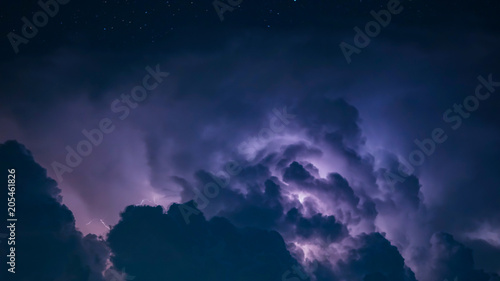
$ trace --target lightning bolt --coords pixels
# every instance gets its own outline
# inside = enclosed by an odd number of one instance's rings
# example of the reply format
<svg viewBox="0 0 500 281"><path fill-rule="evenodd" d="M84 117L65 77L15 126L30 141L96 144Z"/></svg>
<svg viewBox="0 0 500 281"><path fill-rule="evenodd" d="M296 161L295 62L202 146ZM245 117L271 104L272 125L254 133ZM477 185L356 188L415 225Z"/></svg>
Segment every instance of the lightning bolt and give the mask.
<svg viewBox="0 0 500 281"><path fill-rule="evenodd" d="M137 205L144 205L144 201L145 203L146 201L151 203L155 203L147 199L142 199L140 203Z"/></svg>
<svg viewBox="0 0 500 281"><path fill-rule="evenodd" d="M93 219L86 224L87 225L89 225L93 222L97 220L99 220L103 226L104 225L109 231L110 229L110 227L102 220L104 219L99 219L95 218Z"/></svg>
<svg viewBox="0 0 500 281"><path fill-rule="evenodd" d="M104 223L104 222L101 218L100 221L109 231L110 229L110 227Z"/></svg>

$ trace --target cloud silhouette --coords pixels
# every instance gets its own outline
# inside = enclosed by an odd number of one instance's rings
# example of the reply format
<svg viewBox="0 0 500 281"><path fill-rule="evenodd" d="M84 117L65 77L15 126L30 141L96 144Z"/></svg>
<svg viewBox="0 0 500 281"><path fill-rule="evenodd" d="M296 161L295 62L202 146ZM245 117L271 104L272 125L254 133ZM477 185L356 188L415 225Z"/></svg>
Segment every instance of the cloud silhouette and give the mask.
<svg viewBox="0 0 500 281"><path fill-rule="evenodd" d="M298 264L287 250L284 240L277 232L250 228L237 228L224 218L216 217L208 221L201 214L192 218L190 223L186 224L179 210L179 205L175 204L170 207L169 211L165 213L162 207L138 206L129 206L121 215L121 220L110 232L107 240L113 253L111 259L115 266L126 268L126 272L138 278L135 280L198 280L202 278L208 280L280 280L283 273L289 268ZM190 207L195 208L193 203L189 201Z"/></svg>
<svg viewBox="0 0 500 281"><path fill-rule="evenodd" d="M1 244L2 253L6 253L11 246L15 246L16 260L16 274L8 273L4 265L8 264L5 255L0 256L3 280L19 280L90 281L103 281L102 273L106 267L109 252L103 240L95 235L90 234L84 237L75 227L75 222L72 212L61 201L60 191L55 181L47 177L47 172L35 162L30 152L22 145L14 141L9 141L0 145L0 169L2 176L7 179L7 169L15 169L16 179L15 200L16 204L15 215L17 219L15 231L15 245ZM7 192L1 192L0 197L1 202L7 202ZM2 228L5 229L5 220L2 220Z"/></svg>

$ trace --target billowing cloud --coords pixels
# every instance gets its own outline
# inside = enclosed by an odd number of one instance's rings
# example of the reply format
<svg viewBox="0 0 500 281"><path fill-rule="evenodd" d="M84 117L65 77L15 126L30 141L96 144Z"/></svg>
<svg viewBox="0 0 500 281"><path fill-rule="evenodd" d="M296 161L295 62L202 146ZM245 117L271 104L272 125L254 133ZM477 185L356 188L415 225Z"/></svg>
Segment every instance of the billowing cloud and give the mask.
<svg viewBox="0 0 500 281"><path fill-rule="evenodd" d="M8 174L14 175L15 183L15 190L10 191L12 196L6 191L0 194L1 202L8 202L7 197L14 198L15 206L9 211L15 215L7 217L18 221L2 221L2 232L7 229L5 224L15 226L9 229L8 239L1 241L2 253L7 253L12 257L1 256L2 268L2 276L7 280L58 280L103 281L102 273L106 268L109 251L104 241L92 233L85 236L75 228L75 220L72 213L65 205L61 204L60 190L54 180L48 177L46 170L37 164L28 150L22 145L14 141L9 141L0 145L0 167L3 176L6 180ZM7 271L6 264L12 261L7 268L13 268L14 273ZM14 174L7 172L14 170Z"/></svg>
<svg viewBox="0 0 500 281"><path fill-rule="evenodd" d="M130 206L121 215L121 220L110 232L107 239L113 254L111 259L116 266L125 268L127 273L139 280L198 280L202 278L209 280L280 280L283 273L288 269L298 265L286 248L285 242L277 232L248 228L237 228L224 218L213 218L208 221L201 214L191 217L190 223L186 224L180 212L178 205L174 204L166 214L161 207L137 206Z"/></svg>
<svg viewBox="0 0 500 281"><path fill-rule="evenodd" d="M364 61L346 66L344 58L333 52L345 34L336 30L285 32L240 31L222 40L218 30L204 34L211 48L193 47L192 40L178 37L175 46L165 44L143 56L141 51L110 52L100 49L84 52L75 48L57 48L38 57L23 57L0 63L2 92L0 107L0 141L14 138L25 144L51 177L58 179L51 163L67 163L68 147L75 149L86 136L81 132L98 128L101 120L108 117L116 128L56 185L39 166L36 173L25 178L31 196L20 195L20 210L26 211L28 232L40 235L31 241L40 247L54 244L55 253L44 259L38 251L34 257L62 264L53 271L41 270L41 276L66 278L75 272L96 276L105 269L107 250L98 236L83 237L74 227L85 233L108 234L114 256L112 269L157 279L145 269L164 274L169 270L181 277L194 278L189 264L173 261L175 254L187 258L209 275L222 276L202 266L218 240L199 234L207 244L189 252L179 237L170 237L165 226L180 228L194 236L191 226L202 226L214 233L225 227L250 245L261 238L266 243L279 236L279 247L286 266L272 264L272 276L289 271L287 278L301 278L292 268L299 263L307 274L318 280L341 280L345 278L372 280L423 280L486 278L499 273L500 236L498 173L500 117L496 113L500 101L494 93L465 119L456 131L442 118L445 111L474 93L479 75L496 77L499 41L489 30L474 33L469 30L454 31L448 26L432 30L427 27L404 28L392 26L357 57ZM171 73L124 121L111 109L112 103L141 83L149 64ZM424 164L408 166L409 155L420 147L415 143L431 138L436 127L442 128L448 139L425 156ZM250 266L255 253L241 259L225 252L215 269L221 269L227 260L237 262L232 268ZM178 215L171 204L194 200L198 206ZM154 262L168 260L178 266L166 269ZM128 228L149 239L132 238L125 233ZM141 244L149 263L139 260ZM135 205L163 205L165 210ZM36 230L45 223L51 233ZM439 11L446 4L432 3ZM140 232L139 225L151 232ZM416 4L408 3L407 12ZM207 43L196 37L196 43ZM131 242L121 246L120 240ZM162 250L175 249L173 254Z"/></svg>

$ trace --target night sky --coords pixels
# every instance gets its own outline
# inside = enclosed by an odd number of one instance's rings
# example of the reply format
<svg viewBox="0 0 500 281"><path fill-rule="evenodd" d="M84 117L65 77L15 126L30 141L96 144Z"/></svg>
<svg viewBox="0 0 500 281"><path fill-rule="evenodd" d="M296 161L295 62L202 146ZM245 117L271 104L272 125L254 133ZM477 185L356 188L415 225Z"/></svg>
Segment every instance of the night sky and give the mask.
<svg viewBox="0 0 500 281"><path fill-rule="evenodd" d="M213 1L27 0L0 2L0 117L0 210L0 280L27 281L216 281L500 281L500 24L499 1L416 1L412 0L282 1L221 0ZM15 193L8 186L11 174L15 174ZM15 197L15 216L8 208ZM16 218L15 230L6 227ZM15 251L15 265L10 256Z"/></svg>

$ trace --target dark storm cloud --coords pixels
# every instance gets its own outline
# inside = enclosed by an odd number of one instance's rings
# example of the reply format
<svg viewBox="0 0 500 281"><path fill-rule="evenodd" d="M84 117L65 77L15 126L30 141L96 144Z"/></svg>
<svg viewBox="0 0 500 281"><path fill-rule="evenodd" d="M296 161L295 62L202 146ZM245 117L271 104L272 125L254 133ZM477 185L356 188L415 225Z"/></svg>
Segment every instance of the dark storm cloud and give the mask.
<svg viewBox="0 0 500 281"><path fill-rule="evenodd" d="M433 235L431 241L431 247L429 252L429 256L426 257L427 264L432 265L427 268L427 273L426 280L436 281L445 279L452 280L458 279L459 280L482 280L486 281L493 280L500 280L500 277L496 274L490 274L486 273L482 270L477 269L474 263L474 260L471 249L456 241L451 234L440 232Z"/></svg>
<svg viewBox="0 0 500 281"><path fill-rule="evenodd" d="M346 261L340 262L339 266L345 278L360 280L375 280L379 281L386 280L395 280L416 281L415 276L411 269L405 266L403 257L399 253L398 249L394 246L379 233L371 233L373 234L362 235L356 239L357 248L349 251Z"/></svg>
<svg viewBox="0 0 500 281"><path fill-rule="evenodd" d="M211 206L217 206L222 209L216 214L226 217L233 223L240 226L256 226L279 231L287 241L302 244L320 245L327 248L331 245L342 245L342 241L350 236L346 226L334 216L320 213L318 204L325 203L329 205L329 211L344 207L343 221L349 225L356 225L362 220L372 221L377 214L375 204L369 200L360 205L361 199L357 197L346 179L335 173L330 174L327 179L315 178L300 164L294 161L285 169L276 169L283 172L283 179L290 184L286 186L276 178L265 179L270 176L269 171L273 171L284 162L279 160L290 156L291 148L301 147L301 144L293 144L281 150L281 154L275 152L272 158L264 157L259 164L247 167L243 165L242 171L247 171L241 179L237 176L234 182L221 188L220 193L209 201ZM319 281L324 275L364 278L374 278L379 275L390 280L415 280L413 273L405 264L398 250L379 234L372 234L379 238L368 239L364 235L359 238L349 238L356 242L347 251L353 251L352 260L343 261L343 257L333 266L329 263L322 264L314 270L308 269L310 274L316 274ZM322 200L317 202L306 199L299 201L283 195L294 191L305 192L316 195ZM214 176L204 172L198 172L195 177L205 179L200 186L214 180ZM304 250L300 247L292 247L295 256L304 258ZM388 248L387 252L375 252L371 253L369 249L380 249L379 243ZM369 252L360 260L355 259L356 251ZM381 256L388 257L387 261L373 262ZM236 189L237 183L244 183L244 189ZM196 202L202 202L196 194L192 194ZM219 200L228 204L223 205L216 205ZM233 200L238 197L237 205ZM294 182L297 186L289 185ZM319 153L310 153L315 156ZM303 211L309 214L304 216ZM188 187L184 182L183 186Z"/></svg>
<svg viewBox="0 0 500 281"><path fill-rule="evenodd" d="M404 261L397 249L378 233L353 238L347 259L339 261L336 266L342 270L333 272L330 266L316 262L312 272L300 267L298 263L287 250L284 240L277 232L250 228L237 228L227 220L220 217L215 217L207 221L201 212L193 216L190 224L185 224L180 205L173 204L166 214L161 207L143 207L129 206L121 215L121 221L109 232L108 239L113 254L112 259L115 266L127 268L126 272L140 280L162 280L167 277L176 280L199 280L200 276L208 280L228 279L233 280L297 280L313 277L317 280L344 280L341 278L355 278L355 280L371 280L375 276L384 276L385 280L406 281L415 279L411 270L404 265ZM336 223L333 217L323 217L319 215L306 219L297 214L288 216L291 221L297 221L297 231L300 236L308 237L312 235L335 235L345 231L340 224ZM188 202L186 206L195 208L194 202Z"/></svg>
<svg viewBox="0 0 500 281"><path fill-rule="evenodd" d="M320 198L322 202L332 206L332 208L339 208L345 211L338 213L345 222L350 222L359 221L360 216L370 220L376 217L377 212L374 203L368 199L363 200L357 195L344 177L337 173L329 173L326 179L319 178L315 178L301 165L296 162L292 162L285 170L283 176L284 181L290 181L296 183L300 190L308 191ZM354 219L353 221L349 220Z"/></svg>
<svg viewBox="0 0 500 281"><path fill-rule="evenodd" d="M305 182L313 178L310 173L306 170L305 170L303 166L298 163L294 161L285 170L285 174L284 172L283 178L285 182L299 182L297 183Z"/></svg>
<svg viewBox="0 0 500 281"><path fill-rule="evenodd" d="M359 221L361 217L373 219L377 212L371 200L360 200L349 185L346 179L336 173L329 174L327 179L315 178L300 164L294 161L285 169L279 168L290 155L290 149L300 148L302 144L293 144L282 149L282 154L274 153L272 158L266 156L256 164L240 162L241 172L234 177L222 178L205 171L199 171L194 175L199 184L188 184L185 179L179 182L184 189L184 195L183 200L195 199L200 207L207 210L208 214L217 214L232 219L233 223L246 226L275 227L288 210L284 210L285 206L292 208L300 203L289 199L290 195L299 192L304 191L323 199L320 203L324 203L328 206L333 203L332 208L343 208L345 212L339 211L346 221ZM283 181L292 184L284 186L279 179L271 175L271 171L280 171L283 170ZM307 208L314 207L309 211L318 213L318 207L306 203ZM315 151L307 155L315 156L319 154ZM309 163L309 169L314 171L315 167ZM282 196L284 191L287 196ZM313 205L318 204L311 201Z"/></svg>
<svg viewBox="0 0 500 281"><path fill-rule="evenodd" d="M0 168L5 178L8 169L15 169L15 193L16 211L15 244L1 243L2 253L8 253L11 246L15 246L15 274L7 272L5 265L7 264L6 256L2 254L2 275L8 280L64 280L99 281L103 280L101 273L105 268L109 252L103 240L93 235L83 236L75 227L75 221L72 213L66 206L61 204L60 190L55 181L47 177L46 171L35 162L30 152L22 145L14 141L10 141L0 145ZM7 192L2 192L0 198L3 202L7 202Z"/></svg>
<svg viewBox="0 0 500 281"><path fill-rule="evenodd" d="M253 228L238 228L222 217L215 217L207 221L200 211L191 216L191 222L187 225L178 205L174 203L166 214L161 207L130 206L122 213L120 222L113 227L107 238L112 254L113 269L122 269L136 280L162 280L166 277L181 280L199 280L200 275L207 279L257 280L299 280L311 275L317 280L342 280L346 278L360 280L390 280L403 281L416 280L412 271L406 265L397 248L379 233L364 234L349 238L347 228L333 217L316 214L306 218L296 207L287 211L283 224L293 225L293 231L286 227L280 229L289 237L292 232L302 242L317 238L326 240L328 244L341 245L346 238L349 242L344 245L347 255L335 262L335 259L314 261L314 265L300 269L299 263L288 250L284 240L278 232ZM23 219L17 232L17 241L22 242L17 247L19 264L29 265L35 271L20 271L19 280L29 280L41 277L50 280L104 280L102 276L109 252L103 241L94 235L83 237L75 228L72 213L60 202L62 198L55 182L46 176L46 171L37 164L25 147L15 142L8 142L0 146L1 168L5 170L14 168L17 172L16 185L23 187L15 191L20 207L17 215ZM432 237L430 250L421 261L428 266L428 280L452 279L456 277L460 280L498 280L498 276L489 274L475 268L471 250L454 240L450 234L437 233ZM241 182L250 181L250 192L243 201L250 205L253 201L256 212L273 205L280 205L283 200L281 188L274 177L264 181L260 193L254 184L269 177L269 169L260 164L243 169ZM348 182L339 175L331 175L330 181L338 186L348 187ZM196 176L201 183L213 180L214 176L200 170ZM246 220L236 216L230 219L247 225ZM28 250L38 249L27 256L19 255ZM189 185L184 181L178 180L185 188ZM190 202L190 208L196 207Z"/></svg>
<svg viewBox="0 0 500 281"><path fill-rule="evenodd" d="M419 178L409 171L407 167L407 163L400 163L395 155L387 153L384 165L389 168L382 168L376 172L377 176L384 184L382 188L386 188L389 189L394 201L398 203L413 207L414 209L418 209L423 199L423 195L420 190L421 188L421 183L419 182Z"/></svg>
<svg viewBox="0 0 500 281"><path fill-rule="evenodd" d="M442 120L442 113L474 91L476 75L492 73L497 80L499 39L490 30L493 19L481 16L481 25L488 27L478 33L465 21L473 16L468 12L454 13L456 6L446 3L427 3L424 10L413 8L416 4L406 1L405 10L416 17L399 17L404 26L391 24L348 68L337 46L345 38L334 29L309 32L284 32L239 31L228 39L216 34L219 30L186 39L188 33L177 34L171 44L161 44L150 52L107 52L102 50L83 53L74 49L56 49L41 58L23 57L3 63L1 81L6 93L2 98L0 117L1 140L14 137L26 143L46 168L52 161L65 158L64 146L81 140L81 129L95 127L97 121L109 114L109 102L140 79L145 65L160 62L172 75L144 106L139 107L64 183L65 201L74 211L79 227L94 217L109 217L109 224L117 223L119 211L129 204L138 204L145 198L152 201L154 195L171 196L167 203L192 199L207 183L215 181L226 161L237 161L244 169L201 210L209 219L216 215L225 217L238 227L250 226L279 230L286 241L300 238L302 243L325 239L325 228L334 232L339 222L354 236L362 232L385 231L387 240L397 248L418 277L428 265L420 265L421 251L428 251L433 232L445 230L461 241L484 238L476 230L488 226L498 233L498 202L499 117L496 113L499 103L496 93L466 120L460 130L447 132L450 138L403 182L390 185L384 177L384 169L397 173L400 159L415 149L414 140L429 137L433 128L447 125ZM239 155L238 144L254 139L267 126L274 108L284 106L296 117L282 133L259 146L251 156ZM397 266L383 266L385 272L361 271L369 274L366 280L383 280L389 274L403 275L400 258L391 250L379 252L394 258ZM406 27L413 22L425 22L421 15L432 11L431 21L450 21L442 28ZM283 217L294 208L298 210L304 226L298 233L292 232L298 224L286 225ZM346 22L329 14L330 19L348 26L348 37L355 25L366 22L362 13L347 11L357 19ZM481 262L497 246L473 244L481 249ZM488 270L499 272L499 265L489 261ZM392 250L380 238L369 240ZM400 157L387 162L382 160L388 154ZM329 265L317 269L328 277ZM369 2L366 13L375 7Z"/></svg>
<svg viewBox="0 0 500 281"><path fill-rule="evenodd" d="M406 179L403 183L390 184L385 176L385 170L376 169L373 156L363 156L359 151L366 144L358 125L359 117L355 108L341 100L324 100L324 104L332 104L323 111L308 112L307 107L301 104L302 114L309 117L312 125L308 130L312 143L322 148L310 148L302 143L293 143L280 149L265 146L250 163L243 161L239 163L246 172L233 178L231 184L224 186L216 197L209 200L210 213L227 217L233 223L240 226L256 226L278 230L287 241L314 243L320 241L327 241L327 245L334 242L343 241L347 233L343 224L352 228L359 224L365 230L373 231L374 224L389 232L396 245L406 252L412 265L424 272L419 263L417 252L418 245L426 245L431 237L429 231L433 228L426 225L419 229L431 217L422 203L424 198L421 192L421 183L416 175L406 175ZM387 251L370 255L366 271L360 276L372 280L414 280L415 276L406 264L395 246L387 246ZM336 162L340 162L348 168L344 169L340 168L338 173L329 173L326 178L319 177L319 169L307 161L333 153ZM396 173L400 164L391 154L387 154L382 166L387 167ZM196 178L204 178L197 187L201 190L210 181L214 182L214 175L204 172L198 172ZM351 260L343 270L335 270L327 266L322 268L335 274L354 271L348 268L364 261ZM374 262L376 255L390 257L394 254L394 265L381 265ZM295 192L305 192L309 194L302 201L285 196ZM346 113L321 120L322 116L328 116L328 108ZM388 241L381 237L369 239L373 244L390 245ZM335 214L329 216L321 213L321 204L327 204L327 209ZM270 182L279 188L279 192L265 192ZM364 183L354 188L350 186L349 181L358 179ZM273 180L267 178L280 172L284 182L280 183L279 176ZM418 217L416 221L407 220L408 215ZM315 128L313 119L320 120ZM296 124L291 128L296 129L302 126ZM315 200L309 195L313 195L322 200ZM373 270L380 265L380 271ZM193 199L192 195L184 198ZM317 108L316 104L309 109ZM337 224L337 216L341 223Z"/></svg>
<svg viewBox="0 0 500 281"><path fill-rule="evenodd" d="M255 226L266 228L271 228L276 225L278 219L281 218L283 211L280 201L280 187L272 181L268 168L260 164L254 166L244 167L236 177L233 182L245 184L245 190L249 192L244 195L240 191L231 189L231 186L224 187L214 199L206 196L207 200L221 202L210 209L214 209L218 206L224 208L218 210L218 215L226 217L232 220L236 225ZM204 191L207 184L214 184L217 177L208 173L200 170L196 175L201 184L197 187L200 191ZM214 205L214 202L208 203ZM232 210L229 212L224 210Z"/></svg>
<svg viewBox="0 0 500 281"><path fill-rule="evenodd" d="M316 238L323 239L329 243L337 242L343 238L347 235L347 230L343 224L337 222L334 216L324 216L321 214L316 214L309 218L304 218L302 214L295 207L286 213L286 222L291 223L295 225L295 232L297 236L302 237L306 239L312 238Z"/></svg>
<svg viewBox="0 0 500 281"><path fill-rule="evenodd" d="M485 238L488 240L480 239L470 239L462 241L465 246L473 250L473 255L475 262L477 268L479 264L485 271L491 272L495 272L499 266L500 260L500 246L490 239Z"/></svg>
<svg viewBox="0 0 500 281"><path fill-rule="evenodd" d="M281 280L282 273L297 264L288 251L282 238L277 232L248 228L238 228L234 226L225 219L216 217L208 221L201 214L193 217L190 224L186 224L177 204L173 204L167 213L163 213L162 207L138 207L130 206L121 215L121 220L111 231L108 236L108 241L113 254L111 259L115 266L126 268L126 272L134 276L139 280L162 280L166 278L174 280L198 280L202 278L208 280Z"/></svg>

